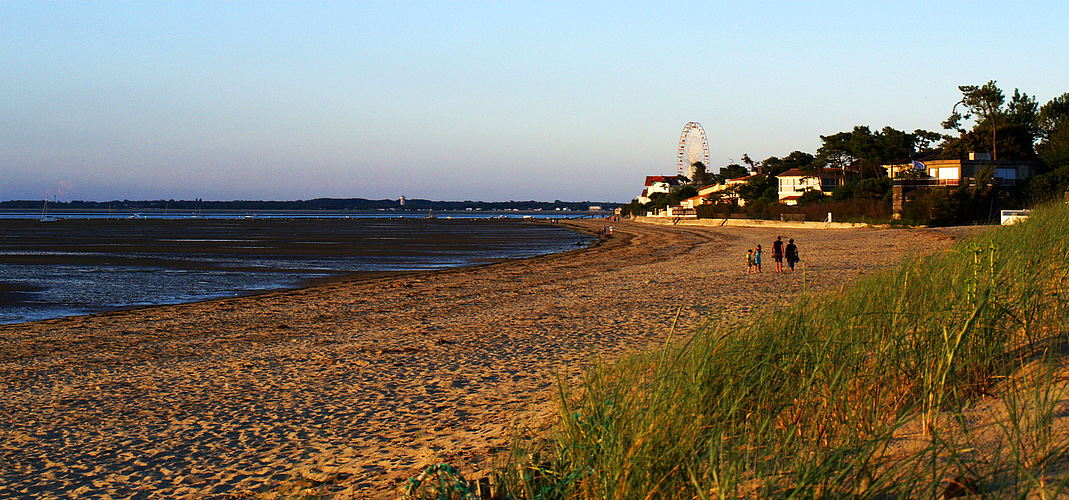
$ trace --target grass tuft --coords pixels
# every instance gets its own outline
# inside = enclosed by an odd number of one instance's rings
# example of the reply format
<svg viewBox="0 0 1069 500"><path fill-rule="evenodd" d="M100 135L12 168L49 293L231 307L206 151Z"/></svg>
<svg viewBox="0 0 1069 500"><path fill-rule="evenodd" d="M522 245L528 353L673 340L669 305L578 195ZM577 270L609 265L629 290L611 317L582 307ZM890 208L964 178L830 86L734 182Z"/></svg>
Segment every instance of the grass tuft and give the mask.
<svg viewBox="0 0 1069 500"><path fill-rule="evenodd" d="M1014 496L1054 497L1068 492L1067 479L1051 472L1066 469L1067 444L1054 422L1067 387L1062 362L1068 344L1069 266L1062 236L1069 223L1069 210L1064 204L1036 209L1026 223L989 230L936 255L911 257L895 267L864 278L838 294L818 297L802 295L789 307L759 315L746 324L722 326L712 321L682 344L592 367L576 392L561 384L560 423L548 440L524 442L496 473L500 496L515 498L841 498L934 497L959 491L1015 491ZM975 415L974 406L997 392L1007 418L987 422Z"/></svg>

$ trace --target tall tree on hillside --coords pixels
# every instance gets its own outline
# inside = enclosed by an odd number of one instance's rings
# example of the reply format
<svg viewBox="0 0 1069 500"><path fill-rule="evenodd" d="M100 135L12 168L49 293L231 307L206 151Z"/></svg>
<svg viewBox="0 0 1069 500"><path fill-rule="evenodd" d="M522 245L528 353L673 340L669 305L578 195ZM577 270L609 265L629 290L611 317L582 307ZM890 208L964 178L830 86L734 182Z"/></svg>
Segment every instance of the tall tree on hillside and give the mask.
<svg viewBox="0 0 1069 500"><path fill-rule="evenodd" d="M694 161L692 165L693 178L690 184L699 188L715 183L714 175L708 172L705 164L701 161Z"/></svg>
<svg viewBox="0 0 1069 500"><path fill-rule="evenodd" d="M914 142L914 154L921 154L935 151L937 143L946 139L946 135L936 132L928 131L921 129L917 129L913 131Z"/></svg>
<svg viewBox="0 0 1069 500"><path fill-rule="evenodd" d="M873 165L869 165L874 171L881 165L891 164L897 161L910 158L914 152L917 144L917 138L912 134L886 126L878 133L874 135L872 156L866 160ZM877 177L882 177L884 172L879 169Z"/></svg>
<svg viewBox="0 0 1069 500"><path fill-rule="evenodd" d="M755 174L742 184L737 187L737 192L740 198L750 203L758 199L763 199L767 202L775 202L777 198L777 181L775 177L767 174Z"/></svg>
<svg viewBox="0 0 1069 500"><path fill-rule="evenodd" d="M782 159L774 156L765 159L761 163L762 172L766 174L775 176L787 171L794 169L805 170L810 169L816 158L811 154L800 151L794 151Z"/></svg>
<svg viewBox="0 0 1069 500"><path fill-rule="evenodd" d="M962 100L955 104L952 110L952 114L941 124L945 129L958 131L963 138L966 133L961 121L970 119L975 115L979 117L979 121L985 121L993 125L990 132L992 158L997 159L996 137L997 125L997 117L1004 102L1004 96L1001 90L996 86L996 82L992 80L983 86L967 85L957 87L963 94ZM959 105L964 107L963 113L959 113L957 109Z"/></svg>
<svg viewBox="0 0 1069 500"><path fill-rule="evenodd" d="M1057 169L1064 166L1069 166L1069 93L1065 93L1053 99L1039 108L1036 118L1036 126L1038 142L1036 148L1038 154L1051 169Z"/></svg>
<svg viewBox="0 0 1069 500"><path fill-rule="evenodd" d="M1037 126L1038 106L1035 96L1029 96L1015 89L1014 94L1006 108L1005 115L1005 121L998 130L999 141L998 148L1003 159L1036 159L1035 144L1038 132Z"/></svg>
<svg viewBox="0 0 1069 500"><path fill-rule="evenodd" d="M748 153L744 153L742 160L748 167L750 173L760 173L760 167L759 163L751 159L748 155Z"/></svg>
<svg viewBox="0 0 1069 500"><path fill-rule="evenodd" d="M963 95L962 100L955 104L950 117L942 124L944 129L958 131L959 138L949 138L944 144L944 157L964 158L969 151L990 151L993 160L1035 158L1034 140L1036 135L1035 120L1037 113L1036 102L1034 98L1015 90L1011 101L1007 104L1003 93L993 80L982 86L968 85L959 87ZM971 130L966 130L964 124L965 120L975 120ZM959 112L960 105L963 109Z"/></svg>
<svg viewBox="0 0 1069 500"><path fill-rule="evenodd" d="M855 126L851 132L842 132L827 136L821 135L822 146L817 150L818 164L838 171L840 178L845 177L846 170L861 166L862 159L871 157L875 146L875 138L868 126Z"/></svg>
<svg viewBox="0 0 1069 500"><path fill-rule="evenodd" d="M720 169L716 177L717 182L722 183L727 180L744 177L750 175L748 170L744 167L738 164L732 163Z"/></svg>
<svg viewBox="0 0 1069 500"><path fill-rule="evenodd" d="M863 177L884 177L887 173L881 166L910 159L914 154L929 151L933 142L944 138L941 134L919 129L909 133L887 126L878 132L873 132L866 126L855 126L852 131L825 136L820 136L823 144L817 153L817 164L837 169L844 175L847 168L857 168Z"/></svg>
<svg viewBox="0 0 1069 500"><path fill-rule="evenodd" d="M1009 103L1006 111L1007 121L1012 124L1026 124L1033 127L1036 121L1038 113L1038 106L1035 97L1022 93L1015 89L1014 94Z"/></svg>
<svg viewBox="0 0 1069 500"><path fill-rule="evenodd" d="M875 136L873 153L873 157L865 159L873 169L877 169L883 165L888 165L907 160L917 155L933 151L933 144L945 138L942 134L921 129L917 129L909 133L886 126ZM881 169L876 172L882 177L885 172Z"/></svg>
<svg viewBox="0 0 1069 500"><path fill-rule="evenodd" d="M1069 192L1069 93L1065 93L1040 107L1036 116L1037 143L1036 148L1038 155L1047 166L1048 171L1029 179L1027 190L1031 199L1040 202L1063 197L1065 192Z"/></svg>

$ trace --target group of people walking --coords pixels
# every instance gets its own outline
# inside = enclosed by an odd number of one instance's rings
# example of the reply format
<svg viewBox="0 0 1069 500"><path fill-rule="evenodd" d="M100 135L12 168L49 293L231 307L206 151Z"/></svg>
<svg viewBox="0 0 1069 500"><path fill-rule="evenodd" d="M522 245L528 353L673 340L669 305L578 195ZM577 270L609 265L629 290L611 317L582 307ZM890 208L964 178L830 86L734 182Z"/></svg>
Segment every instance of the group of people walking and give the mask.
<svg viewBox="0 0 1069 500"><path fill-rule="evenodd" d="M783 260L786 258L789 271L793 271L796 263L800 260L797 247L793 239L789 239L785 246L782 241L782 236L777 236L772 247L773 258L776 263L776 272L783 272ZM748 267L748 274L757 272L761 272L762 249L761 245L757 245L755 249L748 249L747 261Z"/></svg>

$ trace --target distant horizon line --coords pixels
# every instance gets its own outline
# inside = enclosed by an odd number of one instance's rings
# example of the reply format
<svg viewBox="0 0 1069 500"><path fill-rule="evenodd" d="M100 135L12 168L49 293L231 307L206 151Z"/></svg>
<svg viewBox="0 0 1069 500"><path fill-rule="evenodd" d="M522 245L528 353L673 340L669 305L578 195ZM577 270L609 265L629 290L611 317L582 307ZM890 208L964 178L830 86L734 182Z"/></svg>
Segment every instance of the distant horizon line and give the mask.
<svg viewBox="0 0 1069 500"><path fill-rule="evenodd" d="M436 200L424 198L411 198L405 197L376 199L359 197L317 197L315 198L279 200L255 199L206 200L201 198L187 199L162 198L152 199L136 199L84 200L77 199L66 201L61 201L54 198L50 200L46 198L32 199L16 199L0 200L0 206L7 204L40 204L44 202L59 204L92 204L125 203L209 203L217 204L246 203L281 204L326 202L352 202L391 203L397 206L403 206L408 203L439 203L456 204L465 203L488 204L519 204L526 203L549 204L595 204L623 205L629 202L578 200L573 201L557 200L549 201L532 199L528 200L502 200L496 201L474 200Z"/></svg>

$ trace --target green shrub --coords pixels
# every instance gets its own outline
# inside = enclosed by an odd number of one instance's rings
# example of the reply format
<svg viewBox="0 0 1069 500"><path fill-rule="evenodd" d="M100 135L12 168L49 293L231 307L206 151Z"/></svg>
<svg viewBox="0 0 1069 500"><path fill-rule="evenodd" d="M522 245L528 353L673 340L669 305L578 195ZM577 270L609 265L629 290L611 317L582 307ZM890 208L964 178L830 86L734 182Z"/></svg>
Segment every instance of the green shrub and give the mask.
<svg viewBox="0 0 1069 500"><path fill-rule="evenodd" d="M819 203L826 198L822 191L814 189L806 191L802 194L798 201L798 206L807 206Z"/></svg>
<svg viewBox="0 0 1069 500"><path fill-rule="evenodd" d="M884 198L892 188L892 181L888 178L869 178L858 182L854 187L853 194L854 198L871 199L875 200Z"/></svg>

